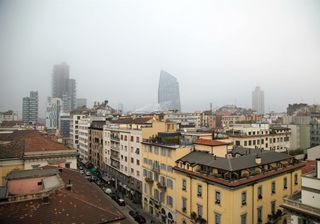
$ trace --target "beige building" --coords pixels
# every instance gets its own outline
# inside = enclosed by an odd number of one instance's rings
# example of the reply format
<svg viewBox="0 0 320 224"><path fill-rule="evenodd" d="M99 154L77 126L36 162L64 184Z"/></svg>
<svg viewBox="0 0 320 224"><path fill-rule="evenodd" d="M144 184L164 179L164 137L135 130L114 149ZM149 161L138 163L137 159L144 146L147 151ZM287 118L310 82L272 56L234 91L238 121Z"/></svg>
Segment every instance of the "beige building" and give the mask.
<svg viewBox="0 0 320 224"><path fill-rule="evenodd" d="M283 127L271 127L267 124L234 124L233 127L227 130L226 133L236 146L241 146L249 148L258 148L268 150L273 150L279 152L284 152L288 150L290 146L290 136L291 132L289 128Z"/></svg>

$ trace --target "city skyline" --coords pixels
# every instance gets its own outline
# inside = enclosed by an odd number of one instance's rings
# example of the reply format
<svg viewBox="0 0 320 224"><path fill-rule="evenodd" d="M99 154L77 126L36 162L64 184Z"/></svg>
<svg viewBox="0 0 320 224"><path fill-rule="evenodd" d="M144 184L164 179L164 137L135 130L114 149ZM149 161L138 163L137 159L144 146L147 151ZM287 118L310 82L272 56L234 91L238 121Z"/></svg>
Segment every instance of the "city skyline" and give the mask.
<svg viewBox="0 0 320 224"><path fill-rule="evenodd" d="M72 77L77 80L77 85L79 98L87 98L89 106L94 101L108 99L111 105L124 104L126 111L132 111L145 105L156 102L159 70L164 69L176 75L180 85L182 111L206 110L211 101L215 107L230 104L246 107L251 107L251 91L255 85L260 85L268 95L265 104L266 110L285 111L287 104L296 102L319 103L317 86L320 70L317 59L320 55L319 35L320 31L318 24L320 7L318 2L279 1L265 5L255 1L248 1L247 5L234 2L232 9L226 2L210 2L182 4L178 2L173 3L164 1L156 3L141 1L135 3L99 2L92 4L79 0L74 11L74 4L66 2L60 5L54 2L44 1L31 1L17 4L13 1L2 1L0 9L0 39L1 53L0 72L1 76L0 95L10 95L0 99L1 111L12 109L21 113L21 99L30 89L39 90L39 108L40 116L44 116L46 98L51 95L51 65L65 61L70 65ZM91 17L87 12L88 7L94 12ZM123 89L130 89L130 94L125 94ZM22 39L12 37L27 37Z"/></svg>

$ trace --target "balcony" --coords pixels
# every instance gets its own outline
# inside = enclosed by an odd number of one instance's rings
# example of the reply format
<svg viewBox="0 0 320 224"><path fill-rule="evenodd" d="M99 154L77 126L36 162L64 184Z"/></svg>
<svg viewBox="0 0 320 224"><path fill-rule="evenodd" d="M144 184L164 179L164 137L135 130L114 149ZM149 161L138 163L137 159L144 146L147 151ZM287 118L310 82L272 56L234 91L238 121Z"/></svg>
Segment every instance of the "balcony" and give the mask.
<svg viewBox="0 0 320 224"><path fill-rule="evenodd" d="M111 150L119 152L120 151L120 147L118 146L111 146Z"/></svg>
<svg viewBox="0 0 320 224"><path fill-rule="evenodd" d="M155 181L153 179L149 177L145 177L145 181L148 183L152 183L151 184Z"/></svg>
<svg viewBox="0 0 320 224"><path fill-rule="evenodd" d="M120 138L115 136L111 136L110 138L112 142L113 141L116 142L120 142Z"/></svg>
<svg viewBox="0 0 320 224"><path fill-rule="evenodd" d="M276 213L270 214L268 216L268 220L267 224L274 224L278 223L278 222L281 218L283 214L281 210L279 208Z"/></svg>
<svg viewBox="0 0 320 224"><path fill-rule="evenodd" d="M153 167L152 170L157 173L160 173L160 166L155 166L153 163Z"/></svg>
<svg viewBox="0 0 320 224"><path fill-rule="evenodd" d="M119 156L118 156L111 154L110 158L114 160L120 161L120 160Z"/></svg>
<svg viewBox="0 0 320 224"><path fill-rule="evenodd" d="M298 193L289 198L284 198L283 204L280 206L282 207L286 210L296 213L301 214L305 216L309 216L320 220L320 209L304 204L300 202L301 197L301 193Z"/></svg>
<svg viewBox="0 0 320 224"><path fill-rule="evenodd" d="M158 182L157 185L158 188L165 191L167 187L166 187L165 183L162 183Z"/></svg>

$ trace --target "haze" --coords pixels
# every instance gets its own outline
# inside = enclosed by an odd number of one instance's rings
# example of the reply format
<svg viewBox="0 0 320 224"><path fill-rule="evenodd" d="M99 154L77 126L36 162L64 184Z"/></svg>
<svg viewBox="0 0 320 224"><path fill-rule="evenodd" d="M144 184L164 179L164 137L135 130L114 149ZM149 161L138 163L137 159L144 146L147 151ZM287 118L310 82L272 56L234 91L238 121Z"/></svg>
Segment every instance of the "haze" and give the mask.
<svg viewBox="0 0 320 224"><path fill-rule="evenodd" d="M157 92L160 70L163 69L177 77L180 85L182 111L207 110L211 101L215 107L230 104L251 108L251 93L257 84L265 91L266 110L284 111L288 103L300 102L319 103L320 87L320 1L296 1L292 0L270 1L148 1L78 1L34 1L30 1L0 1L0 111L11 109L22 112L22 97L28 95L30 90L38 90L40 98L39 116L44 116L46 98L51 95L51 77L53 64L67 62L70 66L70 77L77 79L77 96L87 98L91 105L93 101L108 99L111 105L115 107L122 102L126 111L136 109L148 104L157 103Z"/></svg>

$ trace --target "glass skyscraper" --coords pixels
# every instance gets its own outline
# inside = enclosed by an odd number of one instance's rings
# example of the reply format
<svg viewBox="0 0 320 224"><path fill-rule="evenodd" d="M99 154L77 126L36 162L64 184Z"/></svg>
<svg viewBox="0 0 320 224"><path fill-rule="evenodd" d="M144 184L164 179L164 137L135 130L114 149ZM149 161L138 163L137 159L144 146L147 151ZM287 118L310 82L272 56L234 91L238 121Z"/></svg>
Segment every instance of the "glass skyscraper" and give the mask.
<svg viewBox="0 0 320 224"><path fill-rule="evenodd" d="M158 102L161 107L162 110L174 110L181 111L180 99L179 88L179 84L177 80L174 76L170 74L165 71L161 70L158 91Z"/></svg>

